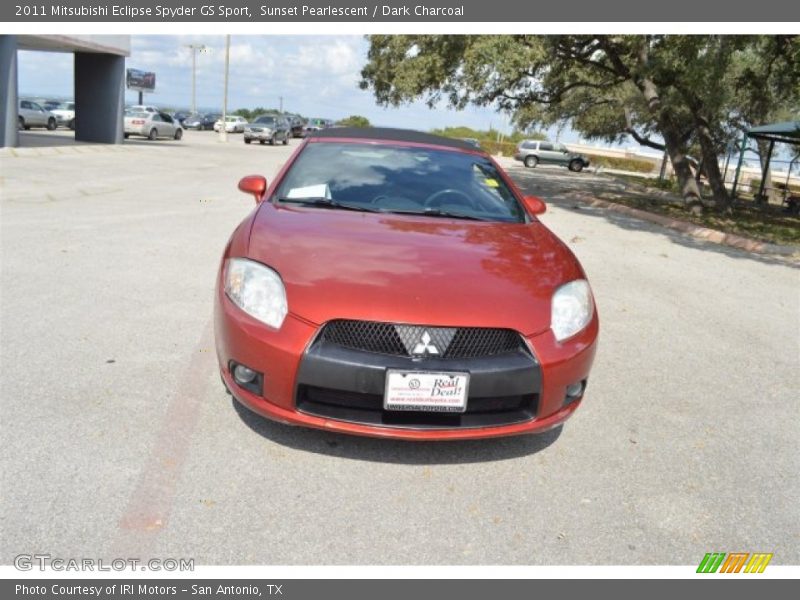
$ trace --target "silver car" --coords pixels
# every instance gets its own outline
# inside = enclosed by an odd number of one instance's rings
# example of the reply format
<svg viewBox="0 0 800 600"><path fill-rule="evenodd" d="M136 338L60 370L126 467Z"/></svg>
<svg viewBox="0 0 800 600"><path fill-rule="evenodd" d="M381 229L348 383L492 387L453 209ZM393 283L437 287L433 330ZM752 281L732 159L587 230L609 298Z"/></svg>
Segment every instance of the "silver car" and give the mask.
<svg viewBox="0 0 800 600"><path fill-rule="evenodd" d="M531 168L535 167L539 164L551 164L565 166L572 171L579 172L590 165L589 159L583 155L570 152L563 144L537 140L524 140L517 146L514 159L523 163L526 167Z"/></svg>
<svg viewBox="0 0 800 600"><path fill-rule="evenodd" d="M56 117L58 126L63 126L73 130L75 129L75 102L62 102L57 105L51 110L52 114Z"/></svg>
<svg viewBox="0 0 800 600"><path fill-rule="evenodd" d="M57 117L34 101L22 99L19 101L18 116L18 129L30 130L33 127L44 127L51 131L57 129Z"/></svg>
<svg viewBox="0 0 800 600"><path fill-rule="evenodd" d="M124 137L127 138L132 135L142 136L152 140L165 137L180 140L183 135L183 128L180 123L171 116L163 112L150 112L138 111L126 111L124 118Z"/></svg>
<svg viewBox="0 0 800 600"><path fill-rule="evenodd" d="M292 131L289 123L284 117L273 115L263 115L258 117L253 121L245 125L244 130L244 141L247 145L256 140L263 144L267 142L271 145L275 145L277 141L281 141L285 145L289 144L289 140L292 136Z"/></svg>

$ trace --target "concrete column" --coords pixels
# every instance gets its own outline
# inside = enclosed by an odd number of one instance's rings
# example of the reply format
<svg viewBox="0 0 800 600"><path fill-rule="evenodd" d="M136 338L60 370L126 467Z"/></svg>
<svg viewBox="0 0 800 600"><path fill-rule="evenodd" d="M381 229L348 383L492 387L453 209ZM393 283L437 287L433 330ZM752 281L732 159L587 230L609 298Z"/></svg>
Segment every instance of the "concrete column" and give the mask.
<svg viewBox="0 0 800 600"><path fill-rule="evenodd" d="M14 147L18 145L18 88L17 65L17 38L13 35L0 35L0 147Z"/></svg>
<svg viewBox="0 0 800 600"><path fill-rule="evenodd" d="M110 54L75 52L74 84L75 88L76 117L75 140L99 143L123 143L124 88L125 90L125 57Z"/></svg>

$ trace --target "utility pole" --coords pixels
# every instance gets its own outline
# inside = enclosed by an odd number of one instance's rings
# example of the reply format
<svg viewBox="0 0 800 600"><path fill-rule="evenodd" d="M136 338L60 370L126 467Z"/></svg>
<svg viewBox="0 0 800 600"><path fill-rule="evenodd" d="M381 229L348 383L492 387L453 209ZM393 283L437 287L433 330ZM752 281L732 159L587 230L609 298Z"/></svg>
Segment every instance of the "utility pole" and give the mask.
<svg viewBox="0 0 800 600"><path fill-rule="evenodd" d="M227 142L227 131L226 126L228 91L229 69L230 43L230 33L226 37L224 72L224 90L223 101L222 124L220 131L220 142Z"/></svg>
<svg viewBox="0 0 800 600"><path fill-rule="evenodd" d="M204 44L189 44L185 46L192 51L192 91L191 112L196 113L197 106L196 105L196 56L198 51L202 53L206 52L207 48Z"/></svg>

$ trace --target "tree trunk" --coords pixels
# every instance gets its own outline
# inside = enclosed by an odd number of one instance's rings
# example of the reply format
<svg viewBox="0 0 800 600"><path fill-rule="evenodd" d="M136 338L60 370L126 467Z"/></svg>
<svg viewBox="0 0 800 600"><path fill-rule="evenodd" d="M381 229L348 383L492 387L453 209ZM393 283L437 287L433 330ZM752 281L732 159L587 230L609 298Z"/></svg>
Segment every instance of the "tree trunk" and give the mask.
<svg viewBox="0 0 800 600"><path fill-rule="evenodd" d="M703 122L699 122L696 132L702 155L702 160L704 168L715 205L718 210L728 210L730 207L730 198L724 184L723 176L720 170L716 148L708 126Z"/></svg>
<svg viewBox="0 0 800 600"><path fill-rule="evenodd" d="M692 210L697 210L702 208L699 188L695 179L681 139L681 132L667 115L662 115L659 119L659 127L665 142L666 150L670 158L679 186L681 194L688 208Z"/></svg>
<svg viewBox="0 0 800 600"><path fill-rule="evenodd" d="M679 186L684 201L689 209L693 211L702 211L702 206L699 188L695 180L687 157L680 124L673 116L669 108L664 106L660 98L657 86L654 81L646 76L634 78L635 84L645 99L648 109L655 119L659 130L664 139L666 151L669 155ZM648 60L648 38L644 36L638 52L639 65L643 70L647 68Z"/></svg>
<svg viewBox="0 0 800 600"><path fill-rule="evenodd" d="M769 202L780 202L780 198L776 189L773 188L772 181L771 166L767 171L764 186L764 193ZM767 161L770 142L759 138L755 139L758 147L761 171L762 174ZM758 178L762 178L761 173ZM753 191L757 194L757 189Z"/></svg>

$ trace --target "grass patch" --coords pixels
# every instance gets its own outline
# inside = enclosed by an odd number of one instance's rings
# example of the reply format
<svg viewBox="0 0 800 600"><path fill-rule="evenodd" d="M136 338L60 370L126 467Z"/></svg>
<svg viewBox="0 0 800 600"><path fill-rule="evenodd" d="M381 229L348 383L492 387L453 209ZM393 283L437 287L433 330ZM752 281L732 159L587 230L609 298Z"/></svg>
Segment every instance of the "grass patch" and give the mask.
<svg viewBox="0 0 800 600"><path fill-rule="evenodd" d="M739 198L732 214L723 214L708 208L702 215L694 215L688 212L679 200L671 200L652 196L647 193L647 188L658 194L657 186L645 179L629 177L615 177L642 186L647 186L643 191L629 190L623 193L598 193L598 198L654 213L664 215L727 233L731 233L775 244L800 246L800 216L788 214L782 206L772 205L762 207L757 205L751 200Z"/></svg>

